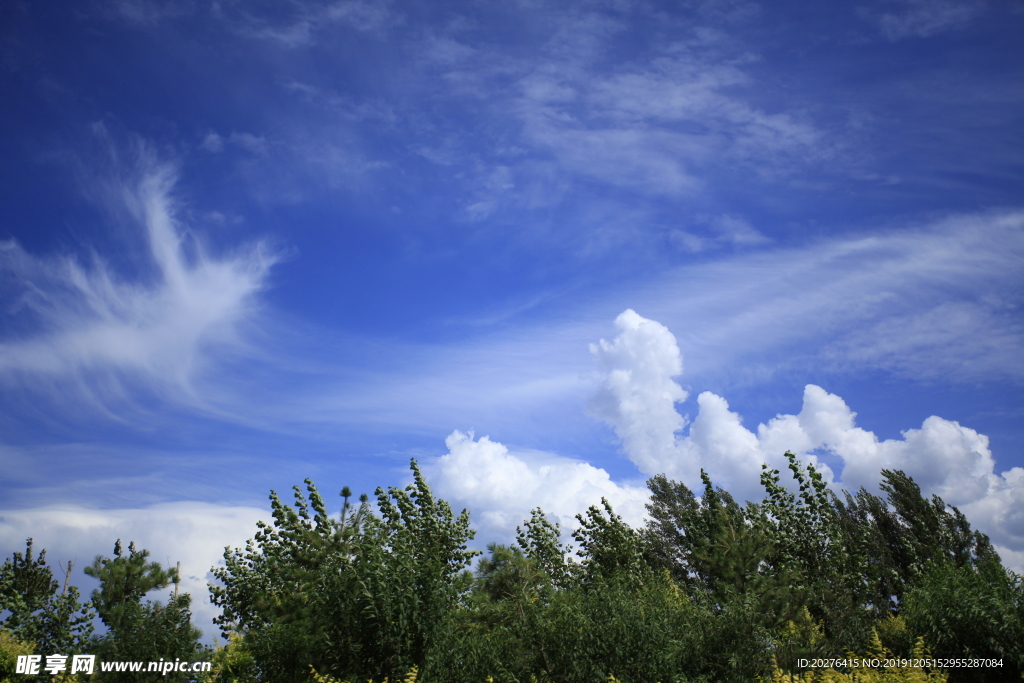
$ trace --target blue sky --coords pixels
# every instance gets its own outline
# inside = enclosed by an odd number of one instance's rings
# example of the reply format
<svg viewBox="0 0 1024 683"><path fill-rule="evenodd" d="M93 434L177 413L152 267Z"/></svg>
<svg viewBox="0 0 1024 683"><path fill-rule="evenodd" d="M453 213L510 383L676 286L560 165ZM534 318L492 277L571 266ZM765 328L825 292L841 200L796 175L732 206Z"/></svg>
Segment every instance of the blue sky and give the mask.
<svg viewBox="0 0 1024 683"><path fill-rule="evenodd" d="M881 467L901 468L966 512L998 545L1008 565L1024 567L1024 4L967 0L867 0L858 3L652 2L214 2L122 0L66 3L7 2L0 12L0 540L7 555L31 534L57 558L86 564L121 536L147 546L163 561L183 560L192 591L200 591L223 546L250 537L271 488L283 491L311 476L325 492L405 483L409 457L421 461L439 492L472 511L483 541L506 540L530 507L540 504L565 523L604 494L637 524L643 518L643 480L661 470L692 484L701 466L744 497L756 497L758 465L790 449L825 466L835 486L874 487Z"/></svg>

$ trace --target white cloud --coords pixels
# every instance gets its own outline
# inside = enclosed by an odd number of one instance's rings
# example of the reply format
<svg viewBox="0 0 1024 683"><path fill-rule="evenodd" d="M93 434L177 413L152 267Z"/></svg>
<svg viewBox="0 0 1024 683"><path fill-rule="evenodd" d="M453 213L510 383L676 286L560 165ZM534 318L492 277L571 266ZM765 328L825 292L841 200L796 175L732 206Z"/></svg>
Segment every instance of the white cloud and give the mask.
<svg viewBox="0 0 1024 683"><path fill-rule="evenodd" d="M988 477L992 474L995 464L988 446L988 438L958 423L935 416L928 417L919 429L910 429L903 432L903 439L880 440L872 433L855 426L853 413L839 397L813 385L807 385L804 395L804 406L799 418L814 447L825 447L844 460L843 483L852 487L871 487L877 482L881 469L902 469L912 476L926 491L940 495L951 504L960 505L974 501L988 493Z"/></svg>
<svg viewBox="0 0 1024 683"><path fill-rule="evenodd" d="M77 506L62 506L17 510L0 510L0 546L10 552L24 549L25 539L32 536L36 552L46 548L48 562L58 577L69 560L74 562L72 583L79 586L87 599L96 582L83 574L84 567L91 565L96 555L112 556L115 539L121 538L125 549L132 540L139 549L149 549L152 560L172 568L180 560L182 579L180 590L191 594L194 622L203 630L206 641L219 633L211 620L220 613L210 602L207 583L212 580L211 567L221 563L225 546L244 547L246 540L254 536L258 519L269 519L269 514L260 508L192 502L175 502L134 509L100 510ZM172 587L149 594L150 599L165 601Z"/></svg>
<svg viewBox="0 0 1024 683"><path fill-rule="evenodd" d="M514 110L523 120L525 139L531 146L554 154L562 166L574 173L649 194L671 195L692 194L704 187L698 169L721 162L750 166L767 177L786 173L786 169L832 157L837 143L835 135L826 143L823 134L798 111L766 112L752 105L737 91L751 84L751 78L734 63L705 59L703 50L688 51L676 44L648 62L619 69L610 75L591 68L587 52L558 52L558 59L540 66L519 81L520 96ZM593 40L605 38L600 31ZM745 236L758 234L747 230Z"/></svg>
<svg viewBox="0 0 1024 683"><path fill-rule="evenodd" d="M987 476L989 487L986 495L962 506L963 511L968 517L989 534L996 545L1012 550L1018 560L1017 568L1024 568L1024 468L1015 467L996 476L991 474Z"/></svg>
<svg viewBox="0 0 1024 683"><path fill-rule="evenodd" d="M213 153L218 153L222 151L224 146L224 138L215 132L210 131L204 138L200 146L206 151Z"/></svg>
<svg viewBox="0 0 1024 683"><path fill-rule="evenodd" d="M1012 569L1018 573L1024 572L1024 551L1015 551L997 544L993 546L999 555L1004 566Z"/></svg>
<svg viewBox="0 0 1024 683"><path fill-rule="evenodd" d="M675 332L687 362L686 383L696 388L691 399L710 384L724 387L718 393L729 400L727 388L761 386L778 374L826 373L846 378L861 376L865 368L877 368L913 380L930 379L955 391L958 383L1014 385L1024 381L1024 331L1020 317L1024 288L1024 211L1004 211L954 216L911 228L841 236L800 246L738 251L655 275L640 286L625 284L589 291L554 292L542 307L473 327L460 342L444 346L337 337L301 356L306 362L336 369L334 375L312 370L307 381L259 415L262 424L324 425L334 428L404 431L422 436L469 423L509 444L542 441L558 452L591 430L583 411L599 382L584 348L607 334L609 320L630 306ZM941 313L972 312L975 325L956 329ZM340 369L333 345L343 345L348 351ZM671 427L674 408L667 406L663 414ZM379 358L396 359L382 369ZM781 454L790 445L767 449ZM755 423L748 430L763 439Z"/></svg>
<svg viewBox="0 0 1024 683"><path fill-rule="evenodd" d="M675 229L671 231L668 236L670 242L676 246L687 252L696 253L703 251L709 246L710 242L705 238L687 231Z"/></svg>
<svg viewBox="0 0 1024 683"><path fill-rule="evenodd" d="M707 470L714 481L741 499L758 500L764 495L759 483L762 462L781 470L785 451L792 451L821 470L827 481L855 490L861 486L877 490L882 469L902 470L915 479L927 495L938 494L950 504L962 506L972 522L1001 544L1015 550L1024 550L1024 469L1016 468L997 476L987 437L954 421L931 415L919 429L904 430L901 439L880 440L875 434L856 426L855 415L841 398L811 383L805 387L802 409L798 415L779 415L753 432L745 428L738 413L730 411L726 399L706 391L697 397L699 412L686 432L687 420L674 408L687 394L672 378L682 372L682 359L674 336L663 326L628 310L615 320L620 333L611 343L603 340L590 348L606 378L590 406L593 414L609 423L621 440L624 452L646 476L661 473L699 488L699 469ZM817 457L822 450L839 458L843 465L840 477Z"/></svg>
<svg viewBox="0 0 1024 683"><path fill-rule="evenodd" d="M780 464L785 448L778 452L766 452L763 446L767 442L777 447L786 436L795 432L791 420L780 419L760 428L760 437L743 427L740 416L730 410L726 400L710 392L702 392L697 399L699 411L687 433L681 433L689 421L676 410L675 404L686 400L687 394L672 378L682 373L682 358L674 335L662 325L628 310L615 319L619 334L612 342L602 340L590 349L605 379L590 404L591 414L611 424L623 445L623 450L645 476L664 473L693 487L700 487L699 472L703 467L715 481L742 499L760 499L762 492L759 482L761 462Z"/></svg>
<svg viewBox="0 0 1024 683"><path fill-rule="evenodd" d="M232 132L228 140L232 143L253 154L258 155L264 155L267 153L268 145L267 141L264 137L245 132Z"/></svg>
<svg viewBox="0 0 1024 683"><path fill-rule="evenodd" d="M928 37L945 31L963 28L985 10L985 3L977 0L902 0L898 3L903 5L903 11L882 13L878 20L883 34L892 41L910 37Z"/></svg>
<svg viewBox="0 0 1024 683"><path fill-rule="evenodd" d="M605 378L601 388L592 400L589 407L592 414L613 425L629 456L645 474L657 473L660 466L676 456L675 434L687 424L673 406L687 398L687 393L670 378L682 373L682 360L675 338L664 326L640 316L631 309L616 317L615 324L619 331L618 337L610 343L604 340L590 346L590 351Z"/></svg>
<svg viewBox="0 0 1024 683"><path fill-rule="evenodd" d="M215 11L230 22L231 26L241 35L278 44L289 49L305 48L316 44L322 36L334 27L343 26L364 32L378 32L397 21L387 0L340 0L330 3L297 2L289 4L292 15L282 22L277 17L270 19L256 14L248 7L236 13L233 7L218 5Z"/></svg>
<svg viewBox="0 0 1024 683"><path fill-rule="evenodd" d="M883 231L826 240L796 249L762 249L679 269L665 275L645 289L620 297L663 323L683 329L689 363L702 375L760 377L797 365L811 364L842 372L858 372L868 365L909 377L970 382L994 380L1024 380L1024 326L1019 315L1023 277L1019 264L1024 252L1024 212L1008 211L948 216L911 229Z"/></svg>
<svg viewBox="0 0 1024 683"><path fill-rule="evenodd" d="M718 234L718 240L738 246L753 246L769 243L770 239L756 229L744 218L728 214L724 214L712 220L712 226Z"/></svg>
<svg viewBox="0 0 1024 683"><path fill-rule="evenodd" d="M209 254L197 237L177 221L172 191L176 176L172 167L144 159L139 174L133 178L114 182L107 190L143 228L148 252L146 262L134 263L141 274L128 279L94 253L86 263L74 256L36 257L11 240L0 244L0 282L15 303L11 313L24 323L22 335L10 334L0 342L0 379L31 378L34 383L47 381L92 394L120 394L125 381L139 381L151 389L198 401L192 382L212 350L243 344L239 329L255 314L255 296L265 285L267 274L276 259L260 242L223 257Z"/></svg>
<svg viewBox="0 0 1024 683"><path fill-rule="evenodd" d="M697 235L692 232L676 229L670 231L668 237L671 242L685 251L695 253L728 246L743 248L769 244L772 240L756 229L744 218L728 214L712 217L702 217L697 223L706 223L712 232L708 235Z"/></svg>
<svg viewBox="0 0 1024 683"><path fill-rule="evenodd" d="M827 348L827 354L848 363L887 369L897 374L933 379L991 375L996 372L1014 372L1019 364L1018 350L1024 335L1024 324L1013 315L1018 303L999 296L986 295L972 301L953 301L939 302L920 311L884 318L854 330ZM955 366L950 368L954 348L958 355Z"/></svg>
<svg viewBox="0 0 1024 683"><path fill-rule="evenodd" d="M529 518L531 509L540 507L567 532L578 526L574 516L606 498L631 526L641 524L645 514L644 505L648 502L649 493L645 487L621 485L612 481L607 471L583 462L548 453L534 452L510 453L508 447L485 436L475 440L472 432L467 434L456 430L445 439L449 452L430 464L427 469L432 487L455 507L468 507L480 538L511 540L516 527Z"/></svg>

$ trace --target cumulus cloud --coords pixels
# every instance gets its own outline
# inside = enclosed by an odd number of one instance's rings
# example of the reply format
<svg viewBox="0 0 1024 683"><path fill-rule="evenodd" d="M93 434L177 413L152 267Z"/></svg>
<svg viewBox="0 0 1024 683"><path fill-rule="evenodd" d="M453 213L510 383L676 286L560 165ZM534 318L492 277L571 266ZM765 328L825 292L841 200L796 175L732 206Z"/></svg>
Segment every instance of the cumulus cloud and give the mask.
<svg viewBox="0 0 1024 683"><path fill-rule="evenodd" d="M1019 467L997 475L987 437L952 420L929 416L918 429L906 429L900 439L880 440L875 434L856 426L855 414L840 397L812 384L806 385L799 415L779 415L752 431L743 426L741 417L730 409L725 399L707 390L697 397L698 413L691 425L676 409L675 404L686 399L686 392L672 379L682 372L682 358L675 338L667 328L628 309L615 320L620 334L611 342L603 340L590 348L605 378L590 406L593 414L611 425L622 443L623 451L645 475L663 473L697 488L700 468L740 499L759 500L763 494L758 480L763 462L774 468L784 466L783 454L790 450L820 469L828 482L855 490L861 486L876 490L882 469L901 469L914 478L926 494L938 494L950 504L961 506L973 522L1002 546L1017 551L1024 549L1024 469ZM843 463L841 473L836 473L817 456L828 453Z"/></svg>
<svg viewBox="0 0 1024 683"><path fill-rule="evenodd" d="M431 483L438 493L454 505L471 509L473 521L482 538L511 539L517 526L530 517L530 510L540 507L567 532L577 525L575 515L606 498L631 526L641 524L645 514L644 506L650 497L646 487L622 485L612 481L607 471L577 460L542 452L510 452L506 446L485 436L475 440L473 432L465 433L456 430L445 439L448 452L427 467Z"/></svg>
<svg viewBox="0 0 1024 683"><path fill-rule="evenodd" d="M182 580L180 590L191 594L194 622L202 629L207 640L219 634L211 620L220 612L210 603L207 583L212 580L210 568L222 562L224 546L241 547L255 534L257 520L268 517L266 511L253 507L191 502L176 502L135 509L98 510L84 507L58 506L18 510L0 510L0 547L13 550L24 549L25 538L32 537L37 551L47 549L47 561L58 576L69 560L75 562L71 582L80 587L86 597L97 584L81 571L91 564L96 555L111 556L116 539L121 538L125 549L130 541L151 552L151 559L171 568L180 560ZM153 592L148 598L165 601L172 588Z"/></svg>
<svg viewBox="0 0 1024 683"><path fill-rule="evenodd" d="M241 343L240 328L254 313L255 296L264 286L275 257L259 242L229 255L215 256L208 252L198 238L178 221L172 192L176 177L173 166L144 159L137 176L110 184L107 192L143 229L148 249L145 262L133 264L140 274L129 279L95 253L85 260L75 256L38 257L29 253L13 240L0 242L0 286L10 303L7 312L17 323L0 343L0 379L31 378L35 382L48 380L87 389L95 395L102 386L116 393L125 381L140 380L151 388L195 396L191 382L211 350Z"/></svg>
<svg viewBox="0 0 1024 683"><path fill-rule="evenodd" d="M933 416L927 418L919 429L910 429L903 432L903 438L880 441L873 433L855 426L855 415L841 398L814 385L805 387L803 408L799 417L800 424L815 447L824 447L842 458L844 465L842 480L849 486L873 486L881 469L902 469L915 478L924 489L941 496L949 503L959 505L976 500L987 493L989 476L995 465L985 436L956 422Z"/></svg>
<svg viewBox="0 0 1024 683"><path fill-rule="evenodd" d="M603 340L590 346L591 353L605 377L603 384L588 406L595 416L611 424L622 441L624 449L644 473L656 473L660 464L675 458L677 447L675 434L685 426L686 421L675 409L675 403L686 400L688 394L671 378L682 373L682 358L674 337L669 330L657 322L643 318L632 310L626 310L614 320L620 334L611 342Z"/></svg>
<svg viewBox="0 0 1024 683"><path fill-rule="evenodd" d="M758 436L743 427L741 417L730 410L726 400L710 392L703 392L697 399L699 412L686 434L681 434L689 421L676 410L676 404L686 400L688 394L672 378L682 373L682 357L674 335L661 324L644 318L632 310L627 310L614 321L620 333L612 342L602 340L589 348L604 378L589 406L591 414L611 425L622 443L624 452L645 475L663 473L699 487L699 473L702 467L720 484L742 497L759 498L759 464L767 461ZM777 430L773 427L768 438L775 438Z"/></svg>
<svg viewBox="0 0 1024 683"><path fill-rule="evenodd" d="M1024 468L1015 467L999 475L987 474L988 489L985 495L962 506L965 514L988 533L997 546L1012 549L1018 559L1017 566L1024 569Z"/></svg>

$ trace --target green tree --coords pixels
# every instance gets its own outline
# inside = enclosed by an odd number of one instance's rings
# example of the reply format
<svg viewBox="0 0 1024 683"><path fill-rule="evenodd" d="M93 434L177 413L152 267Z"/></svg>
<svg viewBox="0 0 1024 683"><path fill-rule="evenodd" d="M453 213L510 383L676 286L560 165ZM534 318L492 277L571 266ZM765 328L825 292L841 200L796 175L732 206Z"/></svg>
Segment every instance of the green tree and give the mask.
<svg viewBox="0 0 1024 683"><path fill-rule="evenodd" d="M733 595L760 594L770 589L764 584L766 563L771 556L774 546L771 536L765 529L764 518L757 506L740 507L728 492L714 485L706 472L700 471L705 490L699 499L684 483L669 480L663 475L657 475L647 482L652 494L647 509L650 517L641 534L644 544L644 554L653 565L668 569L674 579L695 589L707 592L717 604L724 604Z"/></svg>
<svg viewBox="0 0 1024 683"><path fill-rule="evenodd" d="M647 482L653 496L647 507L650 517L642 533L645 555L654 565L666 569L673 578L689 588L692 594L708 602L719 616L719 624L731 624L737 631L722 638L735 638L733 648L760 647L763 654L771 642L770 634L798 616L805 599L800 580L792 568L779 563L773 535L773 521L756 505L739 506L727 491L715 486L708 475L702 471L703 495L698 499L685 484L658 475ZM760 666L767 666L766 654L753 656ZM736 661L734 670L739 670L740 662Z"/></svg>
<svg viewBox="0 0 1024 683"><path fill-rule="evenodd" d="M867 559L863 530L845 525L836 498L829 490L821 474L811 465L803 466L792 453L786 452L796 491L782 485L779 471L763 468L762 479L767 495L761 507L765 526L774 541L775 549L771 564L779 575L787 573L802 596L800 603L808 608L813 621L807 623L806 629L813 629L816 622L822 623L826 638L821 647L838 655L848 650L856 650L866 643L870 634L871 618L864 608L867 598L864 576Z"/></svg>
<svg viewBox="0 0 1024 683"><path fill-rule="evenodd" d="M564 547L561 541L560 525L551 523L541 508L536 508L531 511L531 518L517 529L516 543L525 555L535 563L538 568L548 576L553 586L560 588L566 588L572 585L574 570L573 564L567 560L566 554L570 549Z"/></svg>
<svg viewBox="0 0 1024 683"><path fill-rule="evenodd" d="M34 643L17 638L10 631L0 628L0 683L12 683L19 679L24 680L24 675L16 674L16 663L19 656L34 654L36 649Z"/></svg>
<svg viewBox="0 0 1024 683"><path fill-rule="evenodd" d="M429 673L431 648L457 603L462 589L458 579L478 551L468 549L468 542L475 535L469 524L469 512L465 510L456 518L447 502L434 497L416 462L411 462L414 482L405 488L376 489L379 517L371 520L371 540L356 559L362 589L359 598L363 627L361 643L364 651L373 655L366 663L375 666L374 677L396 678L415 666Z"/></svg>
<svg viewBox="0 0 1024 683"><path fill-rule="evenodd" d="M572 534L577 543L580 561L577 572L583 585L589 586L597 582L614 578L627 581L639 585L645 577L651 573L651 568L643 555L643 547L640 535L616 514L607 500L602 498L600 507L593 505L585 512L576 516L580 525Z"/></svg>
<svg viewBox="0 0 1024 683"><path fill-rule="evenodd" d="M1024 587L1021 576L1005 569L997 562L989 562L976 567L966 563L961 566L949 562L936 564L907 594L904 615L911 632L923 637L936 657L947 658L1002 659L1002 666L990 668L955 668L950 670L949 683L1020 681L1024 673Z"/></svg>
<svg viewBox="0 0 1024 683"><path fill-rule="evenodd" d="M140 661L176 660L197 661L206 658L209 653L200 643L201 632L192 625L190 608L191 598L187 593L170 597L166 605L155 601L143 601L149 592L178 582L177 570L163 568L159 563L148 561L148 550L136 550L134 543L130 543L128 555L123 555L120 538L115 545L113 558L97 556L92 566L85 569L85 573L100 581L100 587L92 592L92 602L109 632L97 640L93 649L102 659ZM101 675L108 681L186 681L196 679L193 674L174 672L168 674L154 673L109 672Z"/></svg>
<svg viewBox="0 0 1024 683"><path fill-rule="evenodd" d="M46 551L42 550L35 556L31 537L26 543L25 553L14 552L0 568L0 614L7 613L1 625L21 641L33 643L39 652L69 654L79 654L85 650L93 630L92 623L95 613L80 601L80 591L73 585L62 590L45 559Z"/></svg>
<svg viewBox="0 0 1024 683"><path fill-rule="evenodd" d="M137 551L133 542L129 544L129 555L123 556L120 538L115 543L112 559L97 555L92 566L85 568L85 573L100 581L100 587L92 592L92 601L101 619L108 628L117 631L136 621L143 610L142 601L146 594L153 590L167 587L172 582L176 583L178 579L175 569L165 570L158 562L148 562L149 550Z"/></svg>
<svg viewBox="0 0 1024 683"><path fill-rule="evenodd" d="M882 470L883 481L880 487L886 495L884 499L861 488L855 497L847 493L845 504L837 503L837 508L847 528L857 528L864 545L865 561L863 569L868 604L878 618L883 618L891 612L899 612L907 591L939 566L976 567L1000 561L985 534L971 529L969 522L957 508L949 506L938 496L924 497L917 483L901 470Z"/></svg>
<svg viewBox="0 0 1024 683"><path fill-rule="evenodd" d="M546 557L545 565L559 567L567 561L554 556L558 544L557 527L547 522L540 510L534 510L525 530L520 526L519 548L493 544L477 567L474 589L453 619L445 646L440 649L430 680L454 683L470 680L558 682L568 683L606 681L613 675L620 682L704 680L715 674L725 674L720 680L747 680L768 668L757 664L766 658L750 650L737 650L736 661L747 667L741 676L729 678L730 661L704 656L707 651L720 651L722 644L737 645L706 605L693 600L666 574L643 569L636 535L606 503L580 516L582 525L576 536L584 550L583 562L575 567L577 578L556 586L539 558Z"/></svg>
<svg viewBox="0 0 1024 683"><path fill-rule="evenodd" d="M251 653L258 680L281 682L308 680L311 666L323 673L350 671L354 667L358 616L349 609L329 616L323 609L325 599L351 600L359 589L354 570L355 558L365 541L367 530L364 522L371 516L367 496L361 495L359 508L352 514L348 486L341 491L344 499L341 520L332 519L316 486L306 479L307 498L298 487L293 487L295 506L285 505L274 490L270 495L273 523L259 522L255 538L247 542L245 549L225 549L225 567L212 569L220 585L210 585L212 600L223 612L216 620L227 638L239 633L244 648ZM336 595L328 597L323 594L328 584Z"/></svg>
<svg viewBox="0 0 1024 683"><path fill-rule="evenodd" d="M431 653L466 586L460 577L475 553L466 547L473 535L466 510L456 517L447 503L434 497L416 462L411 463L414 483L404 488L377 489L377 515L371 513L367 498L353 515L345 501L340 519L331 518L316 487L307 479L308 500L296 486L294 507L286 505L272 492L273 524L260 523L256 537L242 550L225 550L225 567L213 570L221 585L212 586L213 602L222 607L221 628L240 632L254 659L260 680L280 682L308 680L311 665L321 674L344 678L368 679L398 678L414 666L429 671Z"/></svg>

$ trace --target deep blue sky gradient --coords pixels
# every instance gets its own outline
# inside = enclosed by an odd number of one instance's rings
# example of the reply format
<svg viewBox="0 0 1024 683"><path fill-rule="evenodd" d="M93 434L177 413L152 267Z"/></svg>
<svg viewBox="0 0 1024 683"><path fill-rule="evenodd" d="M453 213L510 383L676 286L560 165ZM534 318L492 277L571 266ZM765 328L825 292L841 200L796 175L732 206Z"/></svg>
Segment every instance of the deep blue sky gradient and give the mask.
<svg viewBox="0 0 1024 683"><path fill-rule="evenodd" d="M188 368L136 371L87 361L44 372L4 365L0 379L0 508L13 510L68 503L102 511L181 501L261 506L268 488L285 489L311 475L328 492L347 484L359 491L405 482L408 458L435 459L451 431L473 429L515 449L584 459L622 483L643 481L611 429L586 411L598 380L587 345L615 334L611 321L627 307L664 324L678 339L689 398L678 410L693 417L702 390L725 396L749 429L780 414L797 414L809 382L844 398L863 428L889 440L934 414L988 435L997 473L1024 466L1024 247L1020 225L992 227L1024 207L1024 6L1017 2L885 0L828 3L713 0L702 2L257 2L188 0L42 3L13 0L0 7L0 235L5 244L0 353L29 349L81 319L39 313L67 292L59 264L65 257L140 291L161 286L144 226L124 201L153 168L173 168L173 216L190 264L198 242L213 261L230 260L259 242L272 263L227 337L198 343ZM143 326L155 310L123 314ZM817 257L847 244L849 257Z"/></svg>

